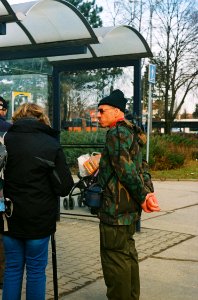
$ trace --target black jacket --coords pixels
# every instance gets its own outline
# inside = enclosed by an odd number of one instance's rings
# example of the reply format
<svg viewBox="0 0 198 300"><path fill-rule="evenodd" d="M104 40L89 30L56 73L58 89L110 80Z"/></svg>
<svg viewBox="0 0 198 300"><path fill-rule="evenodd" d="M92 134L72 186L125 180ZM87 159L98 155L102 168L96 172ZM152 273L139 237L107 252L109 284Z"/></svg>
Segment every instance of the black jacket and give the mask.
<svg viewBox="0 0 198 300"><path fill-rule="evenodd" d="M4 117L0 116L0 136L3 136L4 133L8 131L8 129L13 125L11 124L10 123L6 121Z"/></svg>
<svg viewBox="0 0 198 300"><path fill-rule="evenodd" d="M73 185L73 180L60 145L56 139L56 133L52 128L34 119L28 118L24 118L15 122L8 131L4 139L8 154L8 158L5 171L4 186L4 197L11 199L13 203L13 211L12 215L8 220L8 232L3 233L18 238L38 239L50 235L56 231L56 218L58 207L58 196L63 196L68 195ZM2 233L2 218L0 218L0 230Z"/></svg>

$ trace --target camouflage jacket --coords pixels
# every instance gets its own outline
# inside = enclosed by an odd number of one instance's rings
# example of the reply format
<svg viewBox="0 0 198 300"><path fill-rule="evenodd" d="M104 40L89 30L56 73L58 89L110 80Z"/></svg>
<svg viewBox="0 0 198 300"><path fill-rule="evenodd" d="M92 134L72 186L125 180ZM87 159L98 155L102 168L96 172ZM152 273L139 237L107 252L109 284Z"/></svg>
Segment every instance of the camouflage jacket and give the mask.
<svg viewBox="0 0 198 300"><path fill-rule="evenodd" d="M146 141L146 138L140 128L132 124L128 120L120 121L107 132L106 142L100 162L98 180L102 187L104 187L103 198L103 205L99 212L99 217L102 222L113 225L129 225L137 220L141 211L141 207L140 204L144 202L147 191L145 191L142 181L139 175L139 168L142 161L142 151L139 150ZM136 133L136 139L135 136L135 131Z"/></svg>

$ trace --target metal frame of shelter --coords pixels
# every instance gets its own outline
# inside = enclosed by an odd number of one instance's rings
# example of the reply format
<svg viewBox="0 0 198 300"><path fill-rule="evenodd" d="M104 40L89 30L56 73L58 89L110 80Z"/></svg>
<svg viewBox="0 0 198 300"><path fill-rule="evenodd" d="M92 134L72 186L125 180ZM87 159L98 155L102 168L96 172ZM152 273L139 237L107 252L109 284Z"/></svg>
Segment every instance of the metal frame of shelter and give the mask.
<svg viewBox="0 0 198 300"><path fill-rule="evenodd" d="M62 0L42 0L29 2L11 6L8 0L1 0L0 5L0 61L27 58L46 57L53 68L53 128L60 130L60 73L64 71L73 71L103 68L134 66L134 96L133 113L141 123L141 58L150 57L152 56L151 50L145 40L138 31L131 27L125 25L116 27L98 28L93 29L79 11L72 5L66 1Z"/></svg>
<svg viewBox="0 0 198 300"><path fill-rule="evenodd" d="M134 96L133 113L136 117L137 123L141 122L141 59L131 61L124 60L119 62L114 60L104 61L101 60L97 62L94 62L78 63L71 65L69 65L65 62L60 65L53 65L53 92L54 94L53 99L55 99L53 113L53 127L58 130L60 129L60 114L59 110L60 106L60 88L59 90L60 82L60 73L64 71L75 71L92 69L103 68L119 67L134 66Z"/></svg>

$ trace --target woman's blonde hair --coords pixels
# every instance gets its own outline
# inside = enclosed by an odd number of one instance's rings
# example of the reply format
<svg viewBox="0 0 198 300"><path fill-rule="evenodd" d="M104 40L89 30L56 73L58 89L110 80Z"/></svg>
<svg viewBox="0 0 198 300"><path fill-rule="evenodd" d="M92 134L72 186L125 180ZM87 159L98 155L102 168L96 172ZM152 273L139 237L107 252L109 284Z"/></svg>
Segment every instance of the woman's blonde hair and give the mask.
<svg viewBox="0 0 198 300"><path fill-rule="evenodd" d="M18 108L14 113L12 117L13 122L17 121L19 119L26 117L32 117L37 119L42 123L47 124L45 125L50 125L50 122L48 117L45 113L43 108L37 104L35 103L25 103L18 107Z"/></svg>

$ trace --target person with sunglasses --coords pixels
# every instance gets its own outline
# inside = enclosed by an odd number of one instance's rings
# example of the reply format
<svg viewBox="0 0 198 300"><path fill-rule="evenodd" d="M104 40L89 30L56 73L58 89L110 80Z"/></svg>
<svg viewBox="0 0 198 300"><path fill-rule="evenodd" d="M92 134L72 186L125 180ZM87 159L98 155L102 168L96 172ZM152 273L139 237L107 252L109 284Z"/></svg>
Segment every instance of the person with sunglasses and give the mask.
<svg viewBox="0 0 198 300"><path fill-rule="evenodd" d="M103 187L103 196L102 207L99 209L98 216L100 220L100 252L102 268L105 282L107 289L107 298L110 300L138 300L140 295L140 287L138 257L133 236L136 227L136 223L140 216L142 208L146 212L159 211L159 207L156 199L154 193L148 193L145 189L142 181L140 177L138 167L141 162L140 145L146 137L140 128L125 119L125 111L127 100L124 96L123 92L118 89L113 91L110 95L99 101L98 108L98 119L100 126L110 128L107 132L105 146L102 153L99 165L98 182ZM136 130L139 135L134 135Z"/></svg>
<svg viewBox="0 0 198 300"><path fill-rule="evenodd" d="M8 109L8 104L6 100L2 97L0 95L0 136L3 136L6 131L7 133L7 130L11 127L11 123L10 123L6 121L6 117Z"/></svg>
<svg viewBox="0 0 198 300"><path fill-rule="evenodd" d="M8 103L7 102L4 98L0 96L0 137L4 137L3 136L11 126L11 123L10 123L6 121L6 116L8 107ZM2 289L3 283L3 279L4 267L5 263L4 262L5 260L3 246L2 240L2 236L0 233L0 289Z"/></svg>

